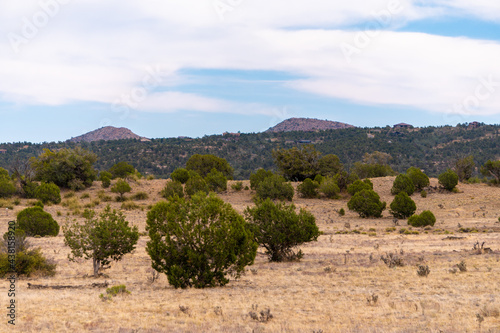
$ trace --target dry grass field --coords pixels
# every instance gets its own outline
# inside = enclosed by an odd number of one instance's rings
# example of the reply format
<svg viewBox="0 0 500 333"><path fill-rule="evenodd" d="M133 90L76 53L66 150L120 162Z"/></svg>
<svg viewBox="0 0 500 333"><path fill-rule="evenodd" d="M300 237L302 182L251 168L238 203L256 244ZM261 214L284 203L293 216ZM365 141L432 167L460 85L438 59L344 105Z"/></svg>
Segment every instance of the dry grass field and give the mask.
<svg viewBox="0 0 500 333"><path fill-rule="evenodd" d="M34 278L19 280L17 284L17 322L15 328L8 325L4 314L0 328L2 332L291 332L500 332L500 189L480 184L471 185L459 184L460 193L429 193L426 199L415 193L412 197L418 206L417 213L430 209L438 219L434 228L410 230L403 219L396 223L386 210L382 219L362 219L347 209L347 200L294 199L296 206L307 208L316 216L318 225L324 233L317 241L301 247L306 256L299 262L269 263L261 248L254 263L243 277L221 288L177 290L169 286L165 275L153 283L148 280L152 275L149 257L145 251L148 236L141 236L136 250L104 271L105 277L91 278L92 265L91 261L68 262L69 248L65 247L62 234L51 238L30 238L31 245L42 248L44 255L57 263L57 275L51 278ZM148 206L160 200L159 192L167 180L141 180L133 185L133 194L142 191L149 193L149 199L135 201L139 208L124 211L128 220L144 232ZM101 189L97 181L89 190L75 194L69 206L56 205L44 207L61 225L80 216L70 213L80 205L80 209L94 201L96 211L108 204L102 200L95 202ZM111 301L103 301L98 297L106 289L89 287L92 283L106 281L111 285L125 284L132 294L116 297ZM219 195L241 212L252 203L252 191L230 191ZM394 177L373 179L374 188L389 205L392 200L390 190ZM15 214L29 204L25 199L12 210L0 209L0 233L7 231L7 221L15 219ZM379 258L390 253L403 259L404 267L390 268ZM78 289L28 289L27 283L43 285L64 285L85 286ZM493 252L479 254L471 250L476 242L485 243ZM0 285L0 300L5 312L8 286L6 282ZM417 265L428 265L431 273L426 277L417 276ZM475 228L479 232L459 233L460 228ZM455 266L464 260L467 271L462 272ZM336 210L346 208L346 216L340 217ZM122 203L110 202L112 207L119 209ZM431 179L431 185L437 186L437 179ZM273 317L260 316L260 311ZM107 189L105 194L115 196ZM89 198L80 198L88 192Z"/></svg>

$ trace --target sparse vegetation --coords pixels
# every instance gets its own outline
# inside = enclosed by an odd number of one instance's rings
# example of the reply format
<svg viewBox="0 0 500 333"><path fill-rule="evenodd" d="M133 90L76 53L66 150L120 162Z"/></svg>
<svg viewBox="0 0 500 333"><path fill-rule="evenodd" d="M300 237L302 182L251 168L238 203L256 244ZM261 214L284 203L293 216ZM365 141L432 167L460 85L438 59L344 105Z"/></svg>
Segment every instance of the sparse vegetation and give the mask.
<svg viewBox="0 0 500 333"><path fill-rule="evenodd" d="M107 330L111 327L139 330L237 331L250 326L252 330L340 331L375 329L382 331L448 330L453 331L479 331L476 313L484 317L480 328L483 332L495 330L498 319L495 315L500 307L491 297L497 273L498 189L491 186L460 184L461 195L450 195L437 188L437 179L431 179L428 198L413 197L419 208L418 213L427 209L433 211L439 223L434 227L417 228L406 225L406 221L385 215L384 219L360 219L355 212L348 212L346 217L339 217L349 198L345 192L338 193L338 201L310 200L297 197L293 200L297 207L304 207L314 214L318 228L326 233L318 241L297 246L306 254L302 261L287 263L267 263L264 246L260 248L253 266L246 267L247 275L239 282L231 282L223 288L201 292L193 290L176 291L171 287L166 288L167 278L164 273L151 285L153 269L148 269L150 260L142 245L137 246L137 250L123 257L122 262L100 272L105 276L98 279L85 277L84 273L90 273L90 262L64 262L71 249L62 247L64 238L28 238L50 260L58 263L56 276L47 279L34 272L26 282L17 281L31 297L22 307L27 316L19 322L19 330L26 331L45 327L53 332L68 330L67 322L74 331ZM134 182L134 193L144 191L151 197L138 203L145 211L122 211L141 232L140 244L144 244L150 239L145 231L145 214L159 199L158 193L167 182L162 180ZM91 287L111 280L110 286L123 283L135 289L126 297L112 298L115 303L101 304L97 297L101 293L107 296L106 287ZM63 200L74 199L82 208L111 193L98 183L88 190ZM251 203L254 192L235 192L231 190L219 196L241 213ZM65 309L64 313L54 312L52 317L44 317L51 304L45 295L59 292L35 290L41 284L51 287L72 287L62 291L57 305ZM14 199L0 200L0 216L4 221L15 218L15 213L36 202L22 198L18 207L14 206ZM372 179L375 189L384 200L396 198L389 196L394 177ZM408 267L402 269L390 269L378 258L387 252L397 257ZM73 212L61 205L46 208L58 221ZM119 306L118 312L103 311L96 320L81 320L81 316L94 313L96 308L110 309ZM274 318L266 323L259 321L260 312L271 308ZM148 306L130 308L129 304L138 304L144 300L157 305L152 314ZM432 274L427 278L418 276L419 266L429 267ZM457 264L463 260L467 262L467 271L461 274ZM384 320L388 313L397 314L397 320ZM148 317L148 321L133 321L137 316ZM334 312L337 319L333 325L328 318ZM154 152L160 140L150 142ZM340 297L341 301L332 302L331 295ZM224 146L230 148L232 141L223 141ZM112 202L112 206L117 209L122 203ZM74 217L82 222L81 212ZM41 317L50 318L39 325ZM378 301L373 303L372 295L378 296ZM250 308L252 303L259 304L258 308ZM460 295L460 302L456 303L456 295ZM284 148L293 146L282 142ZM415 323L416 316L423 319ZM389 139L385 134L380 139ZM243 181L243 187L250 183ZM55 217L58 211L62 217Z"/></svg>
<svg viewBox="0 0 500 333"><path fill-rule="evenodd" d="M231 188L236 191L238 192L243 190L243 183L240 181L237 182L231 185Z"/></svg>
<svg viewBox="0 0 500 333"><path fill-rule="evenodd" d="M422 277L426 277L430 274L430 270L428 266L426 265L419 265L418 264L417 275Z"/></svg>
<svg viewBox="0 0 500 333"><path fill-rule="evenodd" d="M150 197L149 196L146 192L142 191L140 191L131 196L131 199L134 200L146 200Z"/></svg>

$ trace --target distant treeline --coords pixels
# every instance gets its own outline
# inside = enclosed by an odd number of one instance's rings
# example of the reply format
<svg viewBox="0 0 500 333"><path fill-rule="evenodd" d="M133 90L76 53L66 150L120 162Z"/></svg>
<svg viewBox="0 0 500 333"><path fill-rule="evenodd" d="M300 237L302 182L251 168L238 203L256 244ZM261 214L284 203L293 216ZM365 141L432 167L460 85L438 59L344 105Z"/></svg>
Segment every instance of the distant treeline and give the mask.
<svg viewBox="0 0 500 333"><path fill-rule="evenodd" d="M212 154L226 159L235 170L234 179L249 179L250 174L259 168L276 169L272 155L273 149L286 148L311 144L322 154L336 154L347 169L363 159L363 154L378 151L390 154L392 158L390 165L395 171L403 172L412 166L422 169L430 176L436 176L447 168L452 166L458 158L473 155L476 166L481 166L488 160L496 160L500 158L500 125L483 125L477 128L468 129L467 124L460 124L455 127L448 126L411 129L375 128L355 128L314 132L296 132L217 135L194 139L184 138L176 138L154 139L149 142L134 140L101 141L89 143L74 143L68 142L33 144L27 142L0 144L0 167L10 170L16 159L22 161L42 153L44 148L53 149L82 147L95 153L98 157L95 167L99 170L106 170L120 161L128 162L144 175L151 174L159 178L168 178L172 171L185 165L190 156L197 154Z"/></svg>

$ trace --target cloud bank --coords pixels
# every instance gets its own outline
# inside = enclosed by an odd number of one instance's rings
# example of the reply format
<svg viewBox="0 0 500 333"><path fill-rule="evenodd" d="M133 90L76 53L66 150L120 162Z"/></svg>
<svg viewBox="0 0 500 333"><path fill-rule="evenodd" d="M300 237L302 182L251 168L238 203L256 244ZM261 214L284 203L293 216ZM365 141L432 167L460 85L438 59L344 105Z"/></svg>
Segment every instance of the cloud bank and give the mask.
<svg viewBox="0 0 500 333"><path fill-rule="evenodd" d="M266 1L260 0L160 1L118 0L102 1L41 0L33 1L1 2L0 7L0 77L0 98L4 102L26 105L58 106L75 103L101 103L113 108L128 108L144 112L175 112L184 110L244 114L275 114L275 110L264 101L240 102L225 100L182 90L186 80L181 73L186 69L279 71L301 78L279 83L288 89L365 105L403 106L443 113L457 113L473 115L494 115L500 113L500 41L434 35L422 32L403 32L397 30L411 22L427 19L474 17L477 21L500 22L500 2L494 1L436 0L432 1L354 0L347 2L336 2L325 0Z"/></svg>

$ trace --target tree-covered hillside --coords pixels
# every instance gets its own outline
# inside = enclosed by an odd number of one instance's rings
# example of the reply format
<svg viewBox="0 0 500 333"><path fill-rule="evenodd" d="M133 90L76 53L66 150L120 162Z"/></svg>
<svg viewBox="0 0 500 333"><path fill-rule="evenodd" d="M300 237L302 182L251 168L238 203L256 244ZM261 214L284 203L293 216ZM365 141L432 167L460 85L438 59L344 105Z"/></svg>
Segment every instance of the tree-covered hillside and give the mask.
<svg viewBox="0 0 500 333"><path fill-rule="evenodd" d="M97 154L98 160L95 165L98 170L108 169L117 162L124 161L128 162L144 174L150 174L166 179L175 168L184 166L189 157L195 154L212 154L227 159L234 168L235 179L248 179L251 172L261 167L268 169L275 168L272 156L272 150L278 148L288 148L310 143L323 154L336 154L348 169L357 161L360 161L365 153L377 151L388 153L394 158L390 163L394 170L402 172L412 165L425 170L428 175L434 176L452 166L457 158L473 155L477 166L484 164L488 159L495 160L500 158L500 125L485 125L469 130L465 124L454 127L430 127L413 129L371 128L354 128L313 132L294 132L243 134L208 136L196 139L180 138L154 139L149 142L134 140L101 141L88 143L78 143L66 142L37 144L25 143L0 144L0 166L10 170L15 160L24 161L30 157L40 155L44 148L56 149L80 146Z"/></svg>

